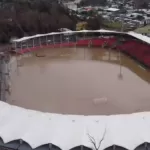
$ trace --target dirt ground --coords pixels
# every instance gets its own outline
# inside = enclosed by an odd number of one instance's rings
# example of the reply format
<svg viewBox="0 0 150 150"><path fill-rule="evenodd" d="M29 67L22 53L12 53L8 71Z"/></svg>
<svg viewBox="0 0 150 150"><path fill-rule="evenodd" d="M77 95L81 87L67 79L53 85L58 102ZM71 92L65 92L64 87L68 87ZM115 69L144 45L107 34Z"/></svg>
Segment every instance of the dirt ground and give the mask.
<svg viewBox="0 0 150 150"><path fill-rule="evenodd" d="M18 62L19 66L15 74L12 78L12 92L9 98L8 103L23 107L25 108L38 110L46 112L69 114L94 115L105 115L136 112L141 111L150 111L150 73L133 60L120 53L99 48L92 48L88 49L82 48L58 48L56 49L47 49L38 51L31 54L25 54Z"/></svg>

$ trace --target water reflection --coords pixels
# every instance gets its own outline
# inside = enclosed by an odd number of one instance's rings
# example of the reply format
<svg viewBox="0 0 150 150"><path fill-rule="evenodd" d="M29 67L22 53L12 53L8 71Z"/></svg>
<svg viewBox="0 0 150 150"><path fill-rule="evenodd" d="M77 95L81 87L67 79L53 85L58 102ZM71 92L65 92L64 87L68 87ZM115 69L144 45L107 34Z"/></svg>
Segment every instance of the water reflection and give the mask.
<svg viewBox="0 0 150 150"><path fill-rule="evenodd" d="M32 53L32 56L28 57L23 57L21 60L23 66L19 67L20 74L13 77L12 92L9 101L10 103L27 108L57 113L61 113L82 114L86 115L105 114L128 113L139 111L145 111L150 110L150 86L147 81L150 81L150 73L134 61L130 59L126 56L118 52L96 48L67 48L63 49L58 48L56 49L43 50Z"/></svg>

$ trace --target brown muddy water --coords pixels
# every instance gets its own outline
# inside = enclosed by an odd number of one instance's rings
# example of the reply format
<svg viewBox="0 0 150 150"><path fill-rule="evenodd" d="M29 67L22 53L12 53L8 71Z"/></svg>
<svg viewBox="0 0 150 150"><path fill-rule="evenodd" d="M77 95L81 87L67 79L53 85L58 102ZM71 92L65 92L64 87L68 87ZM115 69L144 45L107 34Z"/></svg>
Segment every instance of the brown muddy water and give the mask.
<svg viewBox="0 0 150 150"><path fill-rule="evenodd" d="M46 112L69 114L94 115L104 115L123 113L129 113L141 111L150 111L150 72L146 70L133 60L118 52L97 48L56 48L54 49L50 49L40 50L31 54L25 54L18 62L19 66L12 75L12 80L11 87L12 91L8 101L8 103L23 107L25 108L38 110Z"/></svg>

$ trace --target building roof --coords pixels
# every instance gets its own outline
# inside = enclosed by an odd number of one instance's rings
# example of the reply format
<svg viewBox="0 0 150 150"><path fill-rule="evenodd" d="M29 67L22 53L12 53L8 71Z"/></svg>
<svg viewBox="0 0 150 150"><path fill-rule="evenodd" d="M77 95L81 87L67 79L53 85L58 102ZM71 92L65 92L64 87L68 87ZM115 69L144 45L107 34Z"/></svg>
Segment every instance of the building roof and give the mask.
<svg viewBox="0 0 150 150"><path fill-rule="evenodd" d="M32 149L41 146L45 144L51 143L57 146L63 150L68 150L77 146L82 145L94 149L91 140L95 139L95 144L98 146L101 140L101 145L99 150L102 150L109 147L113 145L117 145L125 148L130 150L135 148L140 145L146 142L150 143L150 133L149 135L150 127L150 112L137 113L124 115L97 116L70 115L66 115L49 113L44 113L36 111L26 109L15 106L13 106L3 102L0 102L0 136L5 143L16 140L21 139L30 145Z"/></svg>
<svg viewBox="0 0 150 150"><path fill-rule="evenodd" d="M109 11L113 11L111 12L119 11L119 9L117 8L109 8L104 10Z"/></svg>

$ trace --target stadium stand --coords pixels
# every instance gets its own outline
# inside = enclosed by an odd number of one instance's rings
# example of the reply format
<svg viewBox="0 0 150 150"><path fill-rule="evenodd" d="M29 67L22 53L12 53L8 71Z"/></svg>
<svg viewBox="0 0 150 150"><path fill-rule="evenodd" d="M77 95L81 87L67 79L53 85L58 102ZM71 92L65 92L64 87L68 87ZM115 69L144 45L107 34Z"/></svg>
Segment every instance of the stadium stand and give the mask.
<svg viewBox="0 0 150 150"><path fill-rule="evenodd" d="M45 34L32 36L30 37L24 37L20 39L15 40L12 42L16 43L17 47L14 49L21 54L37 50L43 48L48 48L69 47L75 47L73 46L82 47L88 47L89 43L91 43L90 45L94 47L103 47L107 48L120 50L122 52L127 54L141 63L146 67L150 68L150 40L149 38L139 34L132 32L127 33L111 31L107 30L91 31L86 30L82 31L74 31L55 33ZM91 36L87 34L92 33L94 34L99 33L100 36ZM126 40L119 42L118 43L118 39L120 40L122 36ZM21 44L24 43L26 44Z"/></svg>

